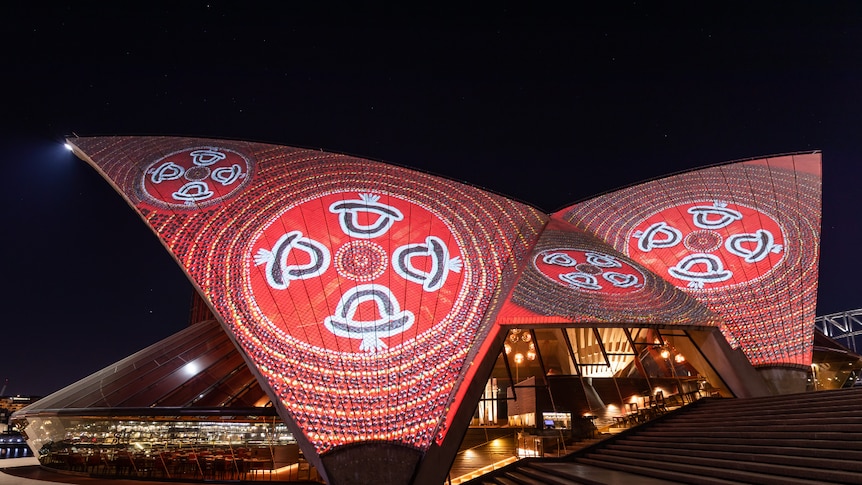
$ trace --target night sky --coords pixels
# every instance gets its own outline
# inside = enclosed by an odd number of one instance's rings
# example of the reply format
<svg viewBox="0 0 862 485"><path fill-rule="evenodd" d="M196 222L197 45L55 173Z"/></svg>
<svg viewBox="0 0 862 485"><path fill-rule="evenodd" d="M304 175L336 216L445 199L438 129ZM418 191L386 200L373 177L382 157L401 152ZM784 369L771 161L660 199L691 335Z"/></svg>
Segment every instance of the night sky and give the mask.
<svg viewBox="0 0 862 485"><path fill-rule="evenodd" d="M862 308L862 262L858 258L862 135L862 4L855 2L750 2L613 3L605 6L525 7L528 2L500 2L468 7L422 2L420 7L349 5L320 2L285 2L277 8L262 2L193 2L15 3L3 7L0 160L3 170L2 223L4 337L0 379L9 379L4 394L47 395L187 326L192 287L154 235L115 191L91 168L61 147L66 135L176 135L253 140L344 153L425 170L510 196L549 212L597 194L646 179L731 160L800 151L823 150L823 217L818 315Z"/></svg>

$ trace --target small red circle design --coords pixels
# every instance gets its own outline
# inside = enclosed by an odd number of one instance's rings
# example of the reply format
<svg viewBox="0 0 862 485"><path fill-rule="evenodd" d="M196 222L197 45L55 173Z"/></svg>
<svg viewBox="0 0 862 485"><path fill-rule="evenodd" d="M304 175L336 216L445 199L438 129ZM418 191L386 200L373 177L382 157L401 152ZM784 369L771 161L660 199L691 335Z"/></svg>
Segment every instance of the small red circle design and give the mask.
<svg viewBox="0 0 862 485"><path fill-rule="evenodd" d="M215 204L233 195L250 180L251 163L248 158L236 151L219 147L196 147L177 151L155 161L147 167L139 184L146 200L156 206L172 208L195 209Z"/></svg>

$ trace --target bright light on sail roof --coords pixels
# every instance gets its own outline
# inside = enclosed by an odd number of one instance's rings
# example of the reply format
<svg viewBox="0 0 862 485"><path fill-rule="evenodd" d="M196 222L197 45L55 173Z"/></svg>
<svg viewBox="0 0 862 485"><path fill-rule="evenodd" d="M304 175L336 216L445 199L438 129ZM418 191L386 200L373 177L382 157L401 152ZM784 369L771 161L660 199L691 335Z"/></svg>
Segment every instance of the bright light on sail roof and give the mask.
<svg viewBox="0 0 862 485"><path fill-rule="evenodd" d="M183 371L190 376L193 376L197 374L200 370L199 365L195 362L193 361L188 363L183 367Z"/></svg>
<svg viewBox="0 0 862 485"><path fill-rule="evenodd" d="M272 395L282 417L294 424L318 453L359 442L391 441L423 452L444 439L466 391L459 383L471 381L475 366L466 366L467 358L482 360L487 350L476 356L471 351L491 333L493 322L484 315L494 314L548 217L535 209L457 182L385 164L328 153L238 141L160 137L75 138L69 142L112 181L168 245L226 325Z"/></svg>

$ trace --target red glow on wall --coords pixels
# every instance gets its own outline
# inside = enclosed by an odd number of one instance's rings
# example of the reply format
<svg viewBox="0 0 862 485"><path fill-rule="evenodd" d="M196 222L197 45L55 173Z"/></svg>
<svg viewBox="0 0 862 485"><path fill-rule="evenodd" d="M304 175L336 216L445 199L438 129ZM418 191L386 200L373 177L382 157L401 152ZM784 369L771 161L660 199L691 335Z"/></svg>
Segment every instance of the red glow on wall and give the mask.
<svg viewBox="0 0 862 485"><path fill-rule="evenodd" d="M813 323L816 307L821 188L819 152L720 165L647 182L603 195L559 211L555 215L593 234L700 301L726 321L724 334L731 345L740 347L754 365L790 365L806 368L811 362Z"/></svg>
<svg viewBox="0 0 862 485"><path fill-rule="evenodd" d="M234 193L249 180L251 169L249 159L237 151L211 146L199 146L178 151L158 159L145 169L145 174L140 180L140 188L146 200L156 206L193 209L217 203Z"/></svg>
<svg viewBox="0 0 862 485"><path fill-rule="evenodd" d="M533 263L538 271L554 283L586 292L600 292L614 294L624 294L638 291L643 288L645 278L643 273L623 259L599 251L567 248L554 248L544 250L534 256Z"/></svg>
<svg viewBox="0 0 862 485"><path fill-rule="evenodd" d="M783 230L772 216L762 211L742 205L716 201L702 200L669 207L655 213L633 226L628 240L627 251L630 256L641 261L648 261L651 269L678 287L693 289L711 289L743 283L765 277L775 269L784 257L785 238Z"/></svg>
<svg viewBox="0 0 862 485"><path fill-rule="evenodd" d="M456 182L386 164L329 153L247 142L158 137L78 138L74 143L127 197L174 254L250 362L282 416L318 454L352 443L386 440L423 451L445 438L448 424L459 410L470 370L466 356L482 360L488 356L476 351L494 326L485 316L496 312L548 217L530 207Z"/></svg>
<svg viewBox="0 0 862 485"><path fill-rule="evenodd" d="M247 269L253 300L259 309L262 320L268 322L274 330L321 349L355 353L382 351L410 340L424 333L448 316L466 289L463 283L461 250L453 233L440 219L424 207L390 195L382 198L374 194L341 192L326 195L294 206L269 223L259 234L251 247ZM435 301L433 312L422 307L430 301Z"/></svg>
<svg viewBox="0 0 862 485"><path fill-rule="evenodd" d="M144 217L193 280L272 396L285 422L295 426L318 454L352 443L389 441L423 451L444 439L479 364L496 357L487 337L498 331L492 324L607 323L704 326L719 325L730 343L739 346L755 365L809 365L816 293L820 205L819 153L712 167L649 182L591 199L549 216L523 204L460 183L382 163L323 152L244 142L155 137L78 139L73 141Z"/></svg>

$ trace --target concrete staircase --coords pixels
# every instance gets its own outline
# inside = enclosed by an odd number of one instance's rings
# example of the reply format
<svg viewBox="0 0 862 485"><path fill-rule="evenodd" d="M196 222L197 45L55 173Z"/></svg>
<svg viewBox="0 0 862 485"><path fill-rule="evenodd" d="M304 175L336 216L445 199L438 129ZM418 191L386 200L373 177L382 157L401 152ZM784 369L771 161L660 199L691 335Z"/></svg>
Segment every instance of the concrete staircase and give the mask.
<svg viewBox="0 0 862 485"><path fill-rule="evenodd" d="M635 427L561 459L526 459L467 483L474 484L532 485L543 484L563 485L586 484L670 484L675 483L717 485L746 483L783 485L862 484L862 389L848 389L748 399L706 398L645 424Z"/></svg>

